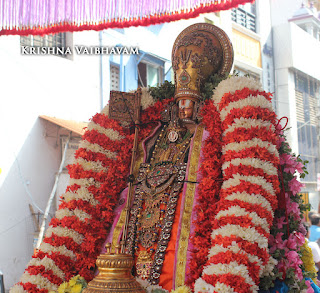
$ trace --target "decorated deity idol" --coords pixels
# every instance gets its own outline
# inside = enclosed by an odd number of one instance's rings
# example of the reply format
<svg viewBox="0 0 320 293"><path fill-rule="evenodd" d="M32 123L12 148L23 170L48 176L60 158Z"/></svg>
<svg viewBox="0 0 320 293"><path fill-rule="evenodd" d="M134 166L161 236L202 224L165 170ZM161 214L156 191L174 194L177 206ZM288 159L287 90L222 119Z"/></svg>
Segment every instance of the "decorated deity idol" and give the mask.
<svg viewBox="0 0 320 293"><path fill-rule="evenodd" d="M177 38L173 46L172 57L175 80L174 96L168 99L155 100L147 89L142 89L140 121L131 123L111 119L121 107L112 105L93 117L76 154L74 164L69 166L70 182L56 216L52 221L38 252L34 255L19 283L13 287L12 292L41 292L56 291L61 283L80 275L88 282L96 275L95 261L107 243L111 243L111 251L117 248L125 233L125 252L134 259L133 274L148 292L244 292L313 292L318 289L311 280L313 265L307 255L304 264L301 257L306 249L301 213L303 206L300 198L297 194L301 185L294 176L295 171L304 172L304 165L293 155L285 140L282 127L272 108L270 94L263 91L260 84L252 78L233 76L227 78L233 62L233 49L227 35L218 27L203 22L186 28ZM133 152L134 164L130 167L132 159L131 150L136 134L138 150ZM126 205L129 193L130 212L128 219ZM227 77L217 85L209 84ZM131 186L127 188L128 176ZM208 93L215 86L214 93ZM129 108L125 105L123 113Z"/></svg>

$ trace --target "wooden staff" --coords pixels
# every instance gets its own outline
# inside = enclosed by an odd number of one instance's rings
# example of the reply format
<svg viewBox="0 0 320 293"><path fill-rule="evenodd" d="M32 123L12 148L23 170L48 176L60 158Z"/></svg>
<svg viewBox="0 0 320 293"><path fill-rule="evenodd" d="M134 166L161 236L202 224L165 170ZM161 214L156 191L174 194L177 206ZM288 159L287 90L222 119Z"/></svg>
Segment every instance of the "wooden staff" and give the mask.
<svg viewBox="0 0 320 293"><path fill-rule="evenodd" d="M127 233L129 221L134 188L134 177L133 172L136 160L138 145L138 140L139 130L138 126L140 122L141 89L139 88L134 94L128 93L115 92L111 92L110 101L109 118L129 122L134 122L135 130L134 140L133 144L129 178L128 183L128 192L126 204L125 209L125 218L123 230L122 238L120 242L120 253L125 253L125 246L127 238Z"/></svg>
<svg viewBox="0 0 320 293"><path fill-rule="evenodd" d="M131 207L134 190L133 186L134 180L133 170L135 165L136 158L138 146L138 137L139 131L138 126L139 122L137 119L135 122L135 132L134 141L133 145L131 162L129 179L128 186L128 192L126 205L125 210L125 220L123 230L122 238L121 243L120 241L121 247L120 252L123 253L125 252L125 246L127 238L127 231L129 222Z"/></svg>

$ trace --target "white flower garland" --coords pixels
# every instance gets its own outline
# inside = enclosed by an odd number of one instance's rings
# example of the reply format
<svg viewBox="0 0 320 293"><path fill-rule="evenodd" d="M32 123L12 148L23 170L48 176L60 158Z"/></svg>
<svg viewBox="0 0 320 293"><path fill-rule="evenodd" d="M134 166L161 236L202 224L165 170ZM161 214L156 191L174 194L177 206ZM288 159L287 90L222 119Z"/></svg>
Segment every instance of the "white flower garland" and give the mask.
<svg viewBox="0 0 320 293"><path fill-rule="evenodd" d="M260 268L258 273L260 277L273 269L275 262L264 258L268 253L268 237L271 225L270 221L274 216L273 206L277 191L268 178L260 175L252 174L252 168L261 170L267 175L277 179L277 162L279 155L275 144L267 137L258 137L256 129L275 132L275 128L271 121L264 119L256 119L240 116L245 106L248 116L248 110L257 111L262 108L272 113L272 106L266 95L262 93L261 84L252 79L243 77L231 77L221 82L216 89L212 98L218 109L223 127L222 139L223 173L224 179L221 189L220 209L215 216L216 227L212 232L211 237L215 244L210 250L208 257L208 262L202 273L202 277L195 281L195 292L237 292L248 287L250 292L257 292L259 288L257 280L252 279L249 272L251 264ZM229 237L236 237L242 241L256 245L267 254L248 256L235 241L230 244L218 243ZM215 257L221 259L223 253L234 253L239 258L241 254L247 255L249 262L246 266L236 260L228 263L220 262L214 262ZM253 157L242 157L247 152L256 147L264 148L276 161ZM253 195L246 191L247 186L259 186L268 196L267 198L257 192ZM244 216L251 221L251 226L243 226L236 224L235 220ZM244 286L232 282L232 275L242 277L245 282ZM237 135L239 129L245 130L247 139ZM224 143L226 136L232 137L232 142ZM229 95L227 101L220 102L225 94ZM245 188L243 192L233 191L240 188ZM238 173L232 169L241 166ZM218 278L228 273L228 278ZM238 207L238 202L246 204ZM234 100L231 99L238 90ZM218 223L223 219L224 225ZM269 215L267 220L263 215ZM256 211L258 206L261 212ZM241 152L241 157L236 156ZM228 154L228 159L223 158ZM248 209L252 205L252 210ZM264 265L267 260L268 265ZM274 201L269 202L270 198Z"/></svg>
<svg viewBox="0 0 320 293"><path fill-rule="evenodd" d="M219 103L224 94L229 93L234 94L237 90L241 90L246 87L250 89L251 90L262 90L262 86L260 82L255 80L256 79L240 76L233 76L231 77L226 79L220 82L219 84L214 91L214 93L212 97L212 100L217 104Z"/></svg>

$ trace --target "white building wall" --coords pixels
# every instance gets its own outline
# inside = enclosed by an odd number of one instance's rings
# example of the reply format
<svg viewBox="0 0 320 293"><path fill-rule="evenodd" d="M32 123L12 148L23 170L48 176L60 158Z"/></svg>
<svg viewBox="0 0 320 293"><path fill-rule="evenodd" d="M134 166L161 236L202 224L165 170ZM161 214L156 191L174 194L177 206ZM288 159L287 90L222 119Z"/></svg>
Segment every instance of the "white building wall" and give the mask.
<svg viewBox="0 0 320 293"><path fill-rule="evenodd" d="M4 274L5 285L7 289L17 282L31 257L33 250L34 225L29 208L30 199L26 188L31 192L34 202L44 211L54 182L55 174L58 170L61 157L60 149L57 143L57 127L47 129L45 123L37 117L41 115L55 116L60 118L87 121L100 109L99 60L98 56L73 55L73 60L63 58L55 56L29 56L20 54L20 38L16 36L0 36L0 95L1 99L0 114L0 130L1 136L0 167L2 171L0 177L0 269ZM74 33L73 43L80 45L98 45L98 32L93 32Z"/></svg>
<svg viewBox="0 0 320 293"><path fill-rule="evenodd" d="M256 0L257 14L257 19L259 20L257 23L257 31L260 36L261 47L262 65L262 79L263 89L269 92L274 93L275 91L274 77L273 42L272 30L270 2L269 1L261 0ZM276 111L275 103L276 97L274 94L273 98L273 105Z"/></svg>
<svg viewBox="0 0 320 293"><path fill-rule="evenodd" d="M74 55L72 60L54 56L34 56L20 55L19 36L1 36L0 41L0 78L1 82L0 91L1 100L0 115L0 120L3 136L7 142L1 146L2 150L0 154L2 173L0 177L0 185L13 160L12 154L19 151L37 117L42 114L67 119L86 121L95 113L100 110L99 71L98 56ZM94 32L74 33L74 44L82 44L93 45L98 44L98 34Z"/></svg>
<svg viewBox="0 0 320 293"><path fill-rule="evenodd" d="M318 58L320 50L320 42L292 22L274 27L274 33L275 41L277 44L275 48L275 56L276 68L294 68L320 81L320 58Z"/></svg>
<svg viewBox="0 0 320 293"><path fill-rule="evenodd" d="M298 149L296 113L294 86L294 79L292 85L292 78L290 74L289 68L292 68L292 48L291 35L289 32L289 24L287 23L274 28L273 36L274 38L274 50L275 76L275 91L277 98L277 114L279 118L284 117L288 117L288 127L292 129L286 132L287 138L289 143L295 152L297 153ZM285 125L283 121L281 125Z"/></svg>
<svg viewBox="0 0 320 293"><path fill-rule="evenodd" d="M275 66L276 94L278 98L278 113L279 117L285 116L289 118L289 122L288 127L292 127L287 133L290 145L295 153L299 155L297 128L295 90L294 78L296 74L302 75L320 82L320 43L317 38L309 34L294 23L289 21L293 16L301 7L302 2L298 0L288 0L276 1L270 0L272 15L272 20L274 28L274 46ZM312 209L318 210L320 195L316 190L316 184L313 182L307 182L303 190L309 193L309 199ZM313 21L313 23L319 23L315 18L312 20L309 16L308 21ZM297 20L300 24L306 22L306 19Z"/></svg>
<svg viewBox="0 0 320 293"><path fill-rule="evenodd" d="M44 211L54 180L54 175L58 168L58 160L60 153L59 147L56 144L56 137L57 129L45 129L42 121L38 118L29 130L28 135L20 149L15 155L15 158L3 181L0 191L0 270L4 273L4 277L6 288L18 281L17 277L22 273L33 252L33 240L36 229L29 208L29 204L33 205L34 212L40 212L36 207L37 206Z"/></svg>
<svg viewBox="0 0 320 293"><path fill-rule="evenodd" d="M297 0L280 0L282 1L276 0L269 0L271 9L271 14L272 24L273 26L277 26L284 23L287 23L289 19L291 19L295 12L301 7L302 3L304 3L307 1Z"/></svg>
<svg viewBox="0 0 320 293"><path fill-rule="evenodd" d="M290 23L289 32L292 36L292 66L298 70L320 81L320 42L312 36L299 27L293 23Z"/></svg>
<svg viewBox="0 0 320 293"><path fill-rule="evenodd" d="M320 42L315 39L303 30L293 23L287 23L274 27L274 49L275 65L276 87L276 93L278 100L278 117L288 117L290 130L288 133L288 139L291 146L296 153L298 153L297 122L296 117L295 89L294 78L295 69L320 81L320 60L319 56L320 48Z"/></svg>

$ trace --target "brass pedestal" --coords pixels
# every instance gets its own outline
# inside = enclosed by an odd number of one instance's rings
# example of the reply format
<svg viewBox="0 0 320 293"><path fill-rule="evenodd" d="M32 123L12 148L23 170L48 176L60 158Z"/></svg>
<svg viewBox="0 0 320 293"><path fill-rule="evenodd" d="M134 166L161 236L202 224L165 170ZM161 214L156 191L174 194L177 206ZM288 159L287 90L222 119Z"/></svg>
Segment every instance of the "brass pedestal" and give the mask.
<svg viewBox="0 0 320 293"><path fill-rule="evenodd" d="M127 292L134 293L147 293L135 279L132 275L131 272L134 262L132 256L122 253L107 253L105 254L101 254L97 259L96 263L99 270L99 274L90 282L89 282L87 287L82 293L103 293L107 292L118 293L123 293Z"/></svg>

